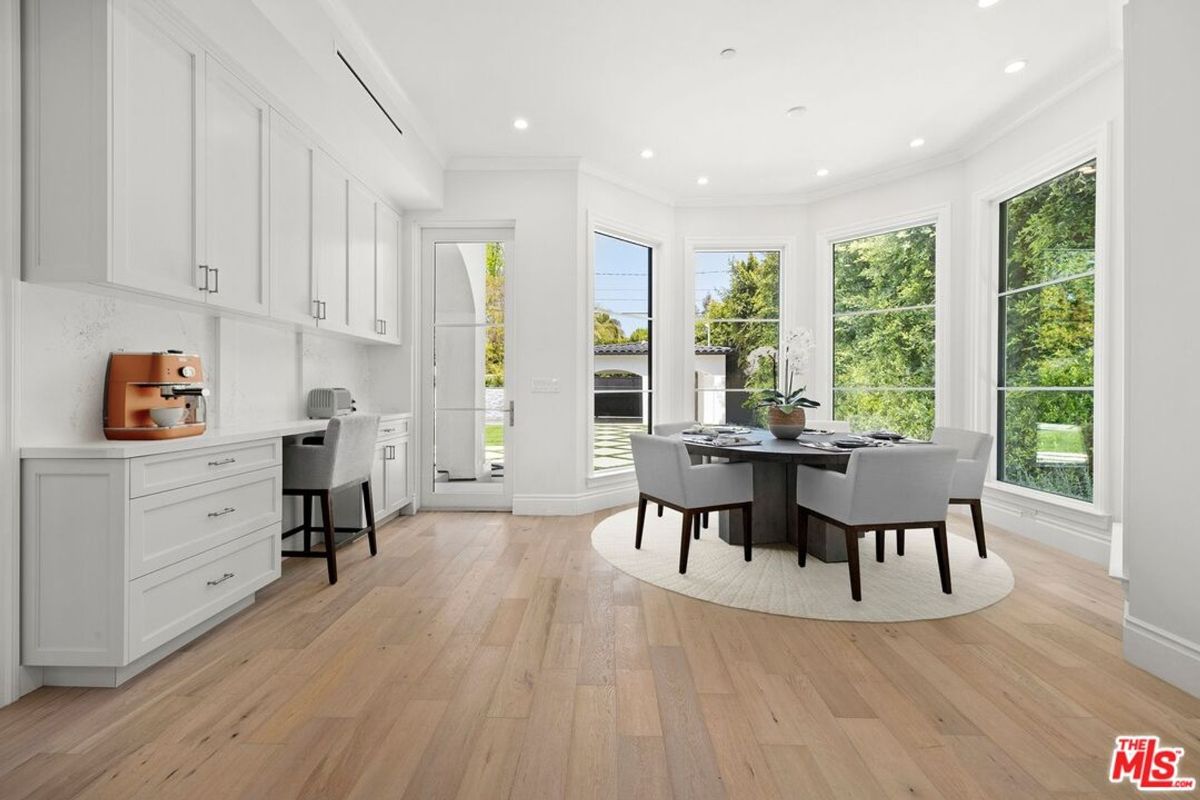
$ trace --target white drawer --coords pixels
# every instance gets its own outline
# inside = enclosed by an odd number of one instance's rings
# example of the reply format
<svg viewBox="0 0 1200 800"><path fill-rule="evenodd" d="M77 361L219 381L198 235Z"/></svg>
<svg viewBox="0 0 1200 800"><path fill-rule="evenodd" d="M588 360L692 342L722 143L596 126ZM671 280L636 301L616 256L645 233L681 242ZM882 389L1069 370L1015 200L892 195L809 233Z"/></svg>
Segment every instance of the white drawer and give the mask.
<svg viewBox="0 0 1200 800"><path fill-rule="evenodd" d="M130 460L130 497L138 497L231 475L240 474L282 463L282 443L280 438L271 438L231 445L138 457Z"/></svg>
<svg viewBox="0 0 1200 800"><path fill-rule="evenodd" d="M190 559L142 577L128 584L130 632L128 661L132 661L197 625L278 578L280 574L280 525L274 524Z"/></svg>
<svg viewBox="0 0 1200 800"><path fill-rule="evenodd" d="M408 417L398 418L383 417L380 422L378 439L382 440L409 435L410 420Z"/></svg>
<svg viewBox="0 0 1200 800"><path fill-rule="evenodd" d="M281 520L282 508L282 467L274 467L246 474L208 482L134 499L130 504L128 561L130 578L135 578L173 564Z"/></svg>

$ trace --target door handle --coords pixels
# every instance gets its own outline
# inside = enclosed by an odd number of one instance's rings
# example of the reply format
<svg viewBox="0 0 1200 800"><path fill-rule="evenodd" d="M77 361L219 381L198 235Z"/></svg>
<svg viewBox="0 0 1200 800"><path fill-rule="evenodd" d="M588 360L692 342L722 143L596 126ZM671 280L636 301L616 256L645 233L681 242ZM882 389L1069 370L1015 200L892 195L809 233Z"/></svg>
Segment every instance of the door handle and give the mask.
<svg viewBox="0 0 1200 800"><path fill-rule="evenodd" d="M515 401L510 401L508 407L507 412L509 419L509 427L513 427L515 424Z"/></svg>
<svg viewBox="0 0 1200 800"><path fill-rule="evenodd" d="M213 580L208 580L206 583L207 586L215 586L220 584L234 577L236 574L229 572L223 574L220 578Z"/></svg>

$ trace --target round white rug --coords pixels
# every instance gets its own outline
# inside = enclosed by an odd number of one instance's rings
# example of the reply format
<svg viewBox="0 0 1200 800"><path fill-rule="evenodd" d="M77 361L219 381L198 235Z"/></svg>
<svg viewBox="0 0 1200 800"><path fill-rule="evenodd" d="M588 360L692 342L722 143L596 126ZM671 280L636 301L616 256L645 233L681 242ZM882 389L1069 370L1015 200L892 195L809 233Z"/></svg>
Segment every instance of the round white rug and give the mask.
<svg viewBox="0 0 1200 800"><path fill-rule="evenodd" d="M847 564L828 564L810 555L804 568L798 566L795 546L782 544L755 545L751 563L743 561L743 548L726 544L718 537L716 514L699 540L692 539L686 575L678 574L681 515L668 509L658 519L653 502L647 510L642 549L635 549L636 508L607 517L592 531L592 546L615 567L638 579L681 594L722 605L783 615L827 620L889 622L942 618L976 611L1002 599L1013 589L1014 579L1008 564L992 550L985 560L978 557L974 540L951 533L948 538L953 594L941 592L932 531L914 530L906 534L906 555L895 555L895 533L888 532L885 564L876 562L873 532L859 542L863 601L851 599Z"/></svg>

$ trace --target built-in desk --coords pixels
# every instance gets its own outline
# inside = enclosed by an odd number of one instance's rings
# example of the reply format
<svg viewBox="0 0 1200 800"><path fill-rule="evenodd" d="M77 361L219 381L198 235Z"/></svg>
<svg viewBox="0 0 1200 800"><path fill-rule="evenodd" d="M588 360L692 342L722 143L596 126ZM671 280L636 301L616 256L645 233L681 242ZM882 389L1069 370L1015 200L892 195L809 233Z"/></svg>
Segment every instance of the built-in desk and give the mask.
<svg viewBox="0 0 1200 800"><path fill-rule="evenodd" d="M298 420L253 427L211 429L201 436L159 441L114 441L22 447L22 664L42 667L44 684L115 687L252 603L256 591L279 577L281 541L285 511L282 493L282 464L285 440L326 430L327 420ZM413 493L408 457L410 414L382 416L373 482L379 521L411 504ZM335 515L361 516L360 503L335 503Z"/></svg>

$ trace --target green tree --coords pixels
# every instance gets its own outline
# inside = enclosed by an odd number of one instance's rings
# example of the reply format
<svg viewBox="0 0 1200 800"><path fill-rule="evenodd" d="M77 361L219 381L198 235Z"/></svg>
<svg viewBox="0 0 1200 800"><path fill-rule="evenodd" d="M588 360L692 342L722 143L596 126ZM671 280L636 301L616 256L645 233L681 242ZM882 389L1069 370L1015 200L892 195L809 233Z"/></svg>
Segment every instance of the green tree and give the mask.
<svg viewBox="0 0 1200 800"><path fill-rule="evenodd" d="M727 375L727 386L737 386L745 372L748 354L757 348L766 346L779 348L779 251L731 255L728 261L730 272L729 286L723 291L705 296L695 318L695 344L731 347L739 375ZM745 376L744 386L753 389L776 388L775 364L764 358L753 375ZM759 319L770 320L765 322L745 321ZM746 398L748 403L753 403L753 398Z"/></svg>
<svg viewBox="0 0 1200 800"><path fill-rule="evenodd" d="M596 310L594 314L594 344L617 344L629 341L626 337L619 321L606 311Z"/></svg>
<svg viewBox="0 0 1200 800"><path fill-rule="evenodd" d="M505 383L504 327L505 323L505 265L503 245L499 243L488 243L485 248L485 320L487 324L485 348L485 385L494 388L503 387Z"/></svg>

